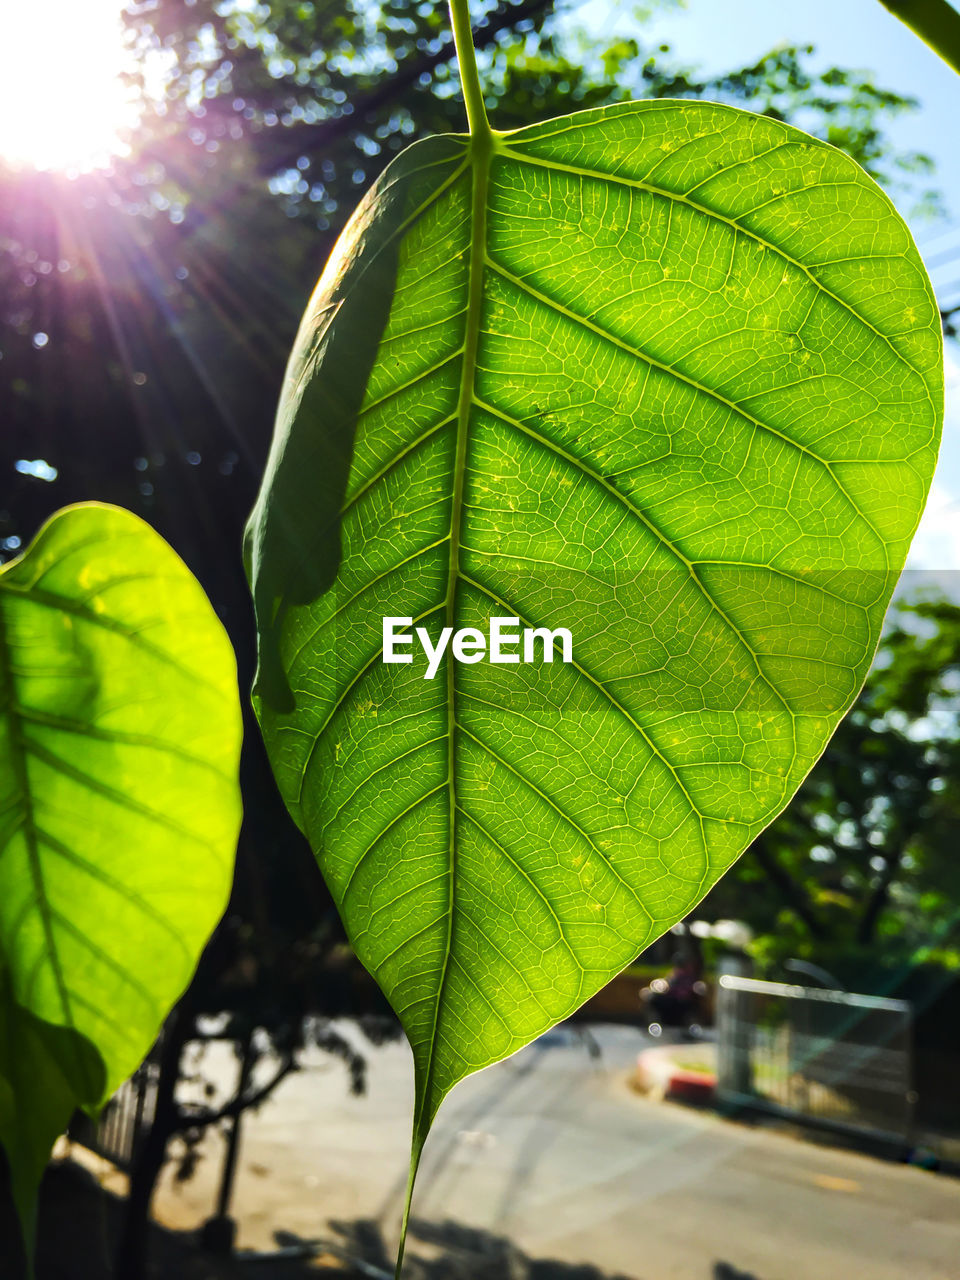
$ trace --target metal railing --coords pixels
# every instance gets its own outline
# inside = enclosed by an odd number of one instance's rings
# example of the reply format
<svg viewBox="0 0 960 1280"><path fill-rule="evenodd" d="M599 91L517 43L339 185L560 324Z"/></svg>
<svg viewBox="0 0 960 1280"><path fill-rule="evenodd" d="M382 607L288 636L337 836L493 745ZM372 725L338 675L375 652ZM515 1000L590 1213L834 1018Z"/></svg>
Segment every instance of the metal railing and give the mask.
<svg viewBox="0 0 960 1280"><path fill-rule="evenodd" d="M724 975L720 980L717 1005L718 1097L725 1102L757 1106L792 1117L909 1141L916 1097L912 1080L913 1007L906 1001Z"/></svg>
<svg viewBox="0 0 960 1280"><path fill-rule="evenodd" d="M142 1136L153 1124L159 1075L159 1065L151 1055L128 1081L122 1084L106 1104L96 1124L85 1113L77 1112L71 1121L68 1132L70 1137L97 1154L103 1156L125 1172L130 1170Z"/></svg>

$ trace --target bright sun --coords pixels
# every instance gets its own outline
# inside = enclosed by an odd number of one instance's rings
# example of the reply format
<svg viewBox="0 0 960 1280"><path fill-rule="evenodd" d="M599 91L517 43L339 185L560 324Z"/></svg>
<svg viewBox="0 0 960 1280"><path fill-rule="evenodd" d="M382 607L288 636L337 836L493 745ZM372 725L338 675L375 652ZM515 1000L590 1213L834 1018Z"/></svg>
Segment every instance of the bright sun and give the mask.
<svg viewBox="0 0 960 1280"><path fill-rule="evenodd" d="M20 0L0 0L0 155L8 161L44 169L87 170L103 164L123 149L117 130L136 124L137 107L119 77L127 57L122 40L121 0L43 0L42 4Z"/></svg>

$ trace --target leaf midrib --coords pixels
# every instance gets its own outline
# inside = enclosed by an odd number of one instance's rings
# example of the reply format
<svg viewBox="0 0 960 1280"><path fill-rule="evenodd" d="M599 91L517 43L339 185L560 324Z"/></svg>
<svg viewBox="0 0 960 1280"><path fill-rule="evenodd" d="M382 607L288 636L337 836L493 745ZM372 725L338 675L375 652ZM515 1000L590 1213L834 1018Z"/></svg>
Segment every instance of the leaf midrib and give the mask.
<svg viewBox="0 0 960 1280"><path fill-rule="evenodd" d="M459 562L471 414L474 407L476 370L484 292L490 166L494 150L494 139L488 132L472 135L469 145L472 192L465 332L456 418L457 422L449 542L448 581L445 605L445 626L456 628L457 589L462 576ZM449 653L446 661L447 709L448 878L449 882L446 937L432 1025L428 1042L428 1057L421 1096L418 1100L417 1126L424 1139L426 1135L425 1119L429 1125L429 1103L435 1071L438 1026L451 963L456 899L456 839L458 806L456 776L456 731L457 727L456 664Z"/></svg>

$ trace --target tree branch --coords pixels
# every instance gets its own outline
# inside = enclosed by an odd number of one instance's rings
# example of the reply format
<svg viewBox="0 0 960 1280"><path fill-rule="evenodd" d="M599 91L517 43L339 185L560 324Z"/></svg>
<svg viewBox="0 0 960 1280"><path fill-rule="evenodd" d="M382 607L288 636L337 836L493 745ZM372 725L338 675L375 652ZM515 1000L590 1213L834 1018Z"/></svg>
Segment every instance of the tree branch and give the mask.
<svg viewBox="0 0 960 1280"><path fill-rule="evenodd" d="M859 944L866 945L872 943L878 921L886 906L890 888L899 865L901 854L894 859L890 859L878 883L868 899L857 928L856 939Z"/></svg>
<svg viewBox="0 0 960 1280"><path fill-rule="evenodd" d="M960 75L960 13L946 0L880 0L881 4L916 34L956 72Z"/></svg>
<svg viewBox="0 0 960 1280"><path fill-rule="evenodd" d="M150 1208L156 1184L164 1163L168 1140L176 1130L177 1105L175 1099L176 1085L180 1075L181 1058L193 1019L188 1005L190 992L166 1020L159 1043L159 1068L153 1121L136 1144L130 1176L129 1191L123 1216L114 1269L117 1280L142 1280L147 1274L147 1256Z"/></svg>
<svg viewBox="0 0 960 1280"><path fill-rule="evenodd" d="M753 855L772 884L777 888L787 905L806 926L812 937L821 940L825 938L826 932L822 923L816 915L805 891L770 850L762 836L756 840L751 847Z"/></svg>
<svg viewBox="0 0 960 1280"><path fill-rule="evenodd" d="M857 930L857 942L866 945L873 942L877 924L887 905L890 889L899 871L909 843L916 831L916 827L912 827L901 841L897 850L893 855L886 855L886 864L880 877L865 905Z"/></svg>
<svg viewBox="0 0 960 1280"><path fill-rule="evenodd" d="M222 1120L237 1117L247 1110L258 1106L269 1097L281 1082L290 1074L299 1069L292 1054L288 1054L272 1078L264 1085L249 1095L236 1097L220 1108L208 1109L193 1113L181 1111L173 1126L173 1132L183 1132L191 1129L208 1127Z"/></svg>

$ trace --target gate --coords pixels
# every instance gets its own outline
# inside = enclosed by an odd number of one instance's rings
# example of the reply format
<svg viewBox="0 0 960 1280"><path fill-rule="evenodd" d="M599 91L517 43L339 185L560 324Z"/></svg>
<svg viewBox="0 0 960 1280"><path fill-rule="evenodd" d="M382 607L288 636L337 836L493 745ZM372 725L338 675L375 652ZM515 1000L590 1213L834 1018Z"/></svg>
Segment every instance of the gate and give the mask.
<svg viewBox="0 0 960 1280"><path fill-rule="evenodd" d="M757 1106L793 1118L905 1140L911 1136L915 1099L912 1080L912 1006L906 1001L770 982L725 974L720 980L717 1007L718 1065L718 1097L730 1103Z"/></svg>

